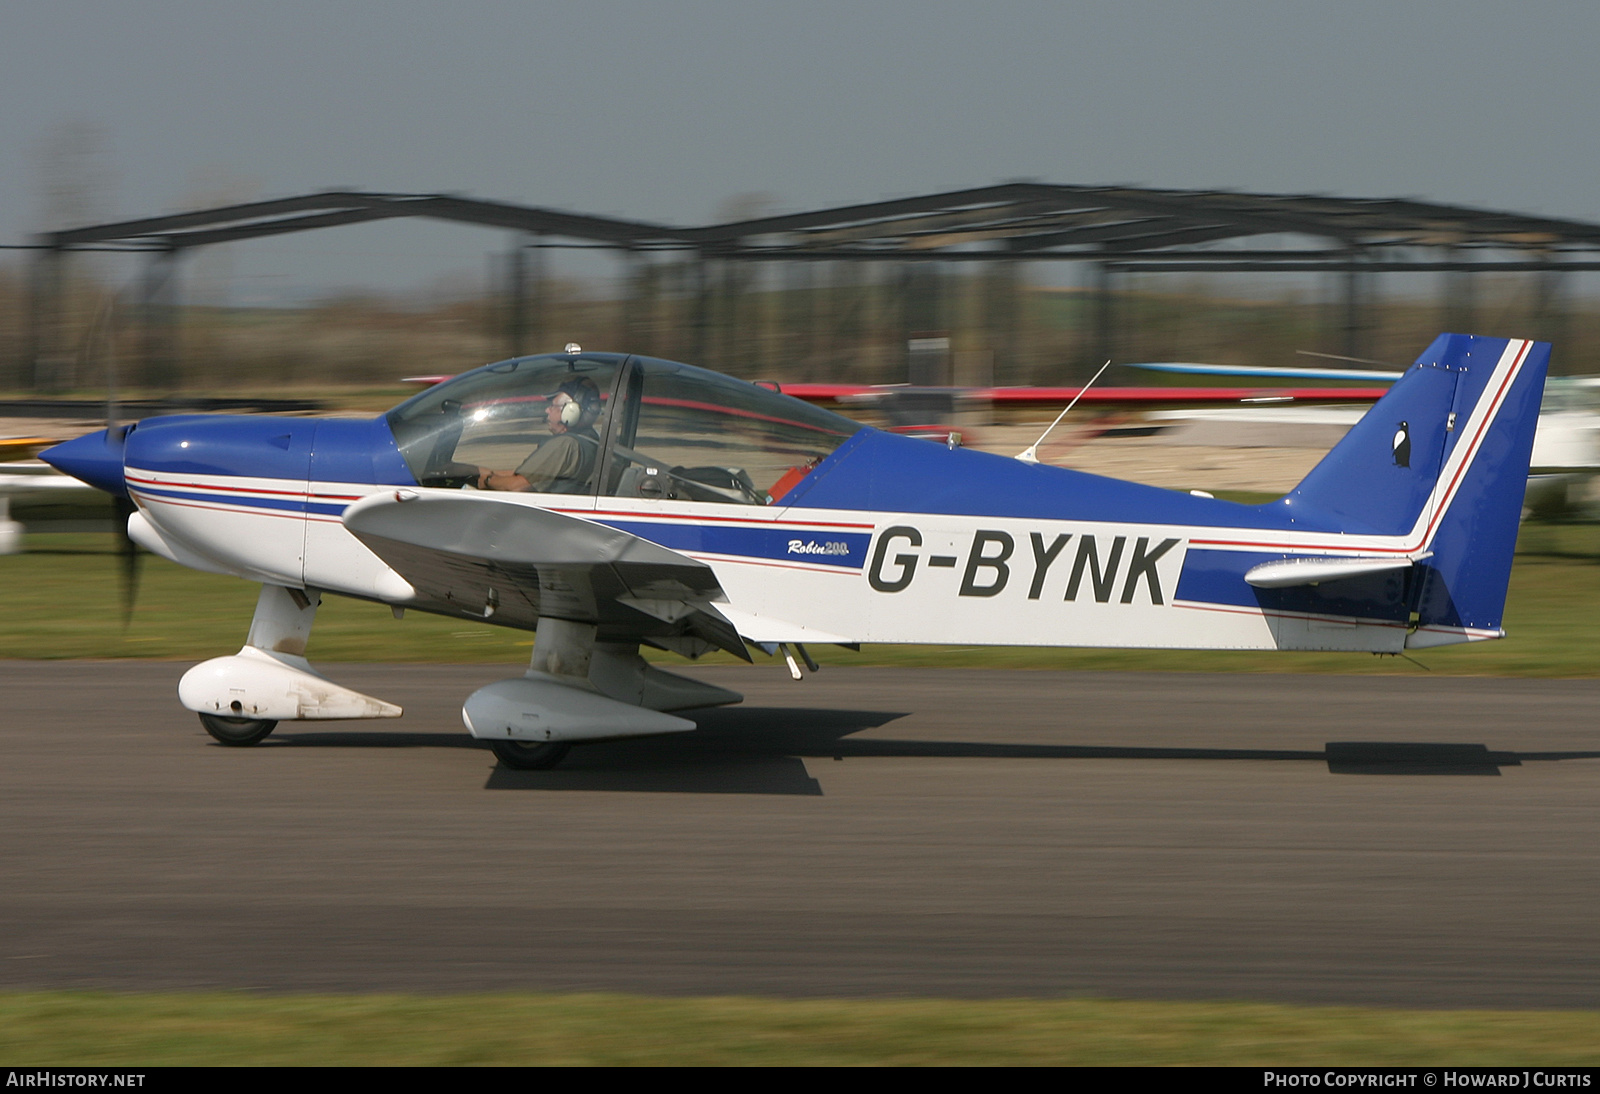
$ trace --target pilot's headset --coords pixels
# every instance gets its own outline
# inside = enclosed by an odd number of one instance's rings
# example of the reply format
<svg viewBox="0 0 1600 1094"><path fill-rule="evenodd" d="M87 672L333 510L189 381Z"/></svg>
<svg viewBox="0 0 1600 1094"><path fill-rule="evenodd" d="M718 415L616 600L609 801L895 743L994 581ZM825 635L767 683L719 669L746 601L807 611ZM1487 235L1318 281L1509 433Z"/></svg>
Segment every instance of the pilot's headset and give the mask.
<svg viewBox="0 0 1600 1094"><path fill-rule="evenodd" d="M569 399L560 406L559 419L569 429L592 425L601 413L601 400L598 390L592 380L581 378L563 383L557 390L557 395L565 394Z"/></svg>

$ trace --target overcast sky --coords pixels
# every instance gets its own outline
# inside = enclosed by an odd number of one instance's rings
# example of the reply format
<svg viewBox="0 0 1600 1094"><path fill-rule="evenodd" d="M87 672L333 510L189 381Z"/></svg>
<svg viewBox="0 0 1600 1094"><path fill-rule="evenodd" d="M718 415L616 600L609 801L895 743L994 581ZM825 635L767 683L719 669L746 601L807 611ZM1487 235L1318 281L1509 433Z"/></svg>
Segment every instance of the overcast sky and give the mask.
<svg viewBox="0 0 1600 1094"><path fill-rule="evenodd" d="M248 199L341 187L411 192L442 191L685 224L708 222L731 195L762 191L792 210L1025 178L1062 182L1407 196L1600 221L1600 148L1593 119L1600 100L1600 3L1208 2L1193 0L944 3L879 0L787 2L519 3L496 0L349 2L0 0L0 242L22 242L39 225L45 150L68 127L96 127L104 136L103 214L134 217L179 208L208 193ZM232 265L248 296L293 282L418 287L454 270L480 276L495 234L467 229L386 224L236 246Z"/></svg>

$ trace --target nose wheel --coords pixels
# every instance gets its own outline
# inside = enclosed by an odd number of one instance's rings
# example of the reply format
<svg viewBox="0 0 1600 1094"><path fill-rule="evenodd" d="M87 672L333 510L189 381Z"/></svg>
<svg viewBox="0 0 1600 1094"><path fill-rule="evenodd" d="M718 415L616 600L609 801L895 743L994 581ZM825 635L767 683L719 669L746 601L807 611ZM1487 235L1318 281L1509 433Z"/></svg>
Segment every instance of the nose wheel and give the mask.
<svg viewBox="0 0 1600 1094"><path fill-rule="evenodd" d="M221 716L201 713L199 718L206 731L221 744L234 747L244 747L256 745L270 734L277 725L276 720L253 719Z"/></svg>
<svg viewBox="0 0 1600 1094"><path fill-rule="evenodd" d="M555 767L566 757L571 747L570 742L550 742L538 743L509 740L492 740L491 747L501 764L517 770L542 770Z"/></svg>

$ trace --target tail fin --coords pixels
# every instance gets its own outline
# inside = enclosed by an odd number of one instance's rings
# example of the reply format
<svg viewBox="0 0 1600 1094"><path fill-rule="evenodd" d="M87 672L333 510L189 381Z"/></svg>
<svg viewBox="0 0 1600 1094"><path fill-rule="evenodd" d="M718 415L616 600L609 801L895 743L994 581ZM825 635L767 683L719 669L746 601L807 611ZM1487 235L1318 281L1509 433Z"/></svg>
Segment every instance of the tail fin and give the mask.
<svg viewBox="0 0 1600 1094"><path fill-rule="evenodd" d="M1550 348L1546 343L1447 334L1439 337L1283 502L1298 526L1401 537L1405 551L1416 560L1407 590L1416 628L1406 643L1411 648L1501 636L1502 615Z"/></svg>

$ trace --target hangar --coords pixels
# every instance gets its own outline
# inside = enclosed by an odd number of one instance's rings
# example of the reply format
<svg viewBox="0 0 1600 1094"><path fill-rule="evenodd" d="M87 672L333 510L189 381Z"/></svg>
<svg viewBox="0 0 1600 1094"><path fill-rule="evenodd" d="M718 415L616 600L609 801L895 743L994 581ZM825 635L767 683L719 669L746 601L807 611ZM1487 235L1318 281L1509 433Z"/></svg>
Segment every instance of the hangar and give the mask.
<svg viewBox="0 0 1600 1094"><path fill-rule="evenodd" d="M782 286L804 289L840 270L871 264L888 290L887 310L907 352L908 379L921 383L949 382L948 338L926 337L950 329L942 272L955 263L985 273L977 318L993 351L992 376L1006 382L1022 263L1075 263L1092 301L1092 319L1076 367L1116 355L1126 318L1119 314L1120 288L1131 275L1151 273L1325 275L1338 285L1332 344L1351 357L1363 356L1379 276L1390 273L1442 274L1441 329L1472 328L1476 285L1485 274L1534 274L1533 335L1564 345L1572 274L1600 269L1600 224L1419 201L1021 182L691 227L680 227L452 195L334 191L82 227L46 234L32 243L27 349L19 386L50 392L65 384L62 261L74 251L131 251L146 255L136 291L141 338L135 384L157 391L178 388L179 273L184 257L206 246L395 218L420 217L506 231L498 333L508 354L532 352L558 333L544 331L545 252L570 246L614 252L623 274L622 326L629 346L728 368L730 332L740 329L740 287L752 269L779 269ZM816 293L798 292L780 322L807 338L817 336Z"/></svg>

